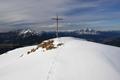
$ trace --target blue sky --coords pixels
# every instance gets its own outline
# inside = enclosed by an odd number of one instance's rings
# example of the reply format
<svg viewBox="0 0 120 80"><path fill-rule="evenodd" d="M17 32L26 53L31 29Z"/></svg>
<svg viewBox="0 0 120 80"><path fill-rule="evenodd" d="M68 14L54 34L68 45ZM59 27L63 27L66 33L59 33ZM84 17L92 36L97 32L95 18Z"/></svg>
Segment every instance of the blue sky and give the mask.
<svg viewBox="0 0 120 80"><path fill-rule="evenodd" d="M61 21L60 28L63 29L67 30L68 29L78 29L86 27L91 27L100 30L120 30L120 0L0 0L0 32L3 31L7 31L15 29L24 28L28 28L28 27L32 28L36 30L51 30L55 27L55 23L50 19L53 17L57 14L61 17L65 18L64 19L64 21Z"/></svg>

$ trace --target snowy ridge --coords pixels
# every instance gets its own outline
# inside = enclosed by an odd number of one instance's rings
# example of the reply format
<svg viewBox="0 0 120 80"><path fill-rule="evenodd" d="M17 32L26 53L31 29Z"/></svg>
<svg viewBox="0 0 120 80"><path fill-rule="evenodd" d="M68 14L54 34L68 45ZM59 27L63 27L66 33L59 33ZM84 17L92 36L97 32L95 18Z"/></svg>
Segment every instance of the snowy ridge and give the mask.
<svg viewBox="0 0 120 80"><path fill-rule="evenodd" d="M44 51L42 50L44 49L40 48L34 52L28 55L27 56L27 51L29 51L31 49L36 47L36 45L34 46L25 47L13 50L2 55L0 55L0 80L120 80L120 48L106 45L96 43L78 39L74 38L66 37L62 37L64 38L56 39L52 39L56 42L53 43L56 44L60 42L61 42L65 45L63 45L55 49L48 50ZM20 56L23 55L22 57Z"/></svg>
<svg viewBox="0 0 120 80"><path fill-rule="evenodd" d="M30 29L25 29L23 30L18 34L21 35L29 33L33 33L34 32Z"/></svg>
<svg viewBox="0 0 120 80"><path fill-rule="evenodd" d="M81 29L76 31L76 33L81 34L88 34L91 35L89 34L94 35L99 34L98 31L94 30L90 28L84 28L86 29Z"/></svg>
<svg viewBox="0 0 120 80"><path fill-rule="evenodd" d="M34 35L38 35L37 34L35 31L28 28L29 29L24 29L19 31L18 35L21 36L26 37Z"/></svg>

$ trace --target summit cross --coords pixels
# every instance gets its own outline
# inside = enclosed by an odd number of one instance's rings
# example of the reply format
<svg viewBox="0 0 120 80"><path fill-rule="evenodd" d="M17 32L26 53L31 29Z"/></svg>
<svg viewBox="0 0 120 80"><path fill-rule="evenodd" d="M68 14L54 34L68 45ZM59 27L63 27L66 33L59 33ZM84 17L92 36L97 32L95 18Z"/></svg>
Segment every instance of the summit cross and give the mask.
<svg viewBox="0 0 120 80"><path fill-rule="evenodd" d="M51 19L56 21L56 37L58 38L59 37L58 32L59 34L59 21L64 19L61 18L60 19L58 15L54 18Z"/></svg>

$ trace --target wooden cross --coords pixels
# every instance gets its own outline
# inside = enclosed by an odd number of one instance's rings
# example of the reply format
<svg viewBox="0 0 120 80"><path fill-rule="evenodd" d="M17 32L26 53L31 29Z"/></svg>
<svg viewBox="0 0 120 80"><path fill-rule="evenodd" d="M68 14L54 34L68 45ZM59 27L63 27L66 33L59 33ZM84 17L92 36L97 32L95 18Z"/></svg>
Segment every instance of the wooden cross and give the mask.
<svg viewBox="0 0 120 80"><path fill-rule="evenodd" d="M58 32L59 27L58 26L59 20L63 20L63 19L58 17L58 16L57 14L56 18L52 18L52 20L56 20L56 36L58 39L59 36L58 34L59 30Z"/></svg>

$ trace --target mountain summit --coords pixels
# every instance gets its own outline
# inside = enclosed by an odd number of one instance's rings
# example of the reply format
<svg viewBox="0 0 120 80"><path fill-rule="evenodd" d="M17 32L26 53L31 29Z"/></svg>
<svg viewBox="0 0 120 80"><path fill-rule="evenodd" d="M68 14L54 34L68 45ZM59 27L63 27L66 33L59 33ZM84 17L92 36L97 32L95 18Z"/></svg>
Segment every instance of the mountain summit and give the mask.
<svg viewBox="0 0 120 80"><path fill-rule="evenodd" d="M18 35L25 37L28 36L36 34L34 33L36 32L32 30L28 28L29 29L26 29L20 30Z"/></svg>
<svg viewBox="0 0 120 80"><path fill-rule="evenodd" d="M76 38L67 37L63 37L61 38L51 39L43 42L41 45L48 44L47 46L52 45L54 45L54 48L48 49L41 46L38 47L38 45L25 47L16 49L3 54L4 55L0 55L0 80L120 80L120 48L106 45L96 43L83 40ZM30 51L33 49L37 49L32 52L28 54L28 51ZM61 43L63 44L58 46L57 45Z"/></svg>

